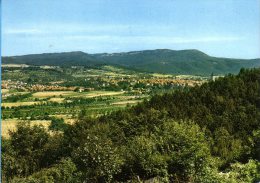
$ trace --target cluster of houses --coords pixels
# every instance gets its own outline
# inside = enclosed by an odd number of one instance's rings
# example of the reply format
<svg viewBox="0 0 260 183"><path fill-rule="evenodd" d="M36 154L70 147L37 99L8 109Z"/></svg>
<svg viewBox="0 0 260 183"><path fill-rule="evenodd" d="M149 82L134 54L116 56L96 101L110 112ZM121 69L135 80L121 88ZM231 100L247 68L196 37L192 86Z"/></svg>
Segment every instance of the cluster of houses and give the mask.
<svg viewBox="0 0 260 183"><path fill-rule="evenodd" d="M2 79L1 88L4 89L14 89L18 90L25 91L27 87L27 83L25 82L19 81L3 80Z"/></svg>
<svg viewBox="0 0 260 183"><path fill-rule="evenodd" d="M119 82L127 82L130 86L134 86L136 84L143 84L146 86L155 86L153 85L162 86L166 85L179 86L191 86L200 85L206 81L207 80L199 80L189 79L171 78L160 78L156 77L148 78L129 78L125 77L127 78L106 78L102 80L107 83L106 85L112 84L117 85L118 85ZM105 84L102 85L105 86Z"/></svg>
<svg viewBox="0 0 260 183"><path fill-rule="evenodd" d="M34 92L41 91L78 91L76 92L91 91L95 89L93 88L75 87L77 86L69 87L60 86L57 84L49 85L33 84L29 84L25 82L19 81L3 80L1 84L2 89L7 89L9 90L14 89L20 91L30 91Z"/></svg>

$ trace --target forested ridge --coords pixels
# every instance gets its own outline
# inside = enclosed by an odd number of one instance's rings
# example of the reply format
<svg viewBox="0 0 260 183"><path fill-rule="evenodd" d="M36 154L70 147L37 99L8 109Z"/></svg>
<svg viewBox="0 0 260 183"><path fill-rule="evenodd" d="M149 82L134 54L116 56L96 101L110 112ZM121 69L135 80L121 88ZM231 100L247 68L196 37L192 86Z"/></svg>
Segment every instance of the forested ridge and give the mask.
<svg viewBox="0 0 260 183"><path fill-rule="evenodd" d="M256 182L260 180L260 81L260 69L254 69L248 70L242 69L238 75L231 75L192 88L179 90L172 93L154 96L151 100L142 102L136 106L94 119L87 118L84 108L78 117L78 121L72 125L67 125L59 130L54 130L50 133L40 126L30 126L30 124L19 124L16 132L10 132L10 139L3 139L2 146L2 176L3 182L19 182L23 183L42 182L138 182L150 180L162 182Z"/></svg>
<svg viewBox="0 0 260 183"><path fill-rule="evenodd" d="M79 66L92 67L106 65L118 66L134 70L145 72L150 72L174 74L202 75L207 76L211 74L212 72L217 75L231 73L238 73L241 68L252 68L260 66L260 58L252 59L243 59L223 58L210 56L198 50L190 49L192 50L181 50L159 49L154 50L148 50L114 53L106 53L90 54L79 51L75 52L53 53L35 54L19 56L2 57L3 64L25 64L39 66L45 65L56 66Z"/></svg>

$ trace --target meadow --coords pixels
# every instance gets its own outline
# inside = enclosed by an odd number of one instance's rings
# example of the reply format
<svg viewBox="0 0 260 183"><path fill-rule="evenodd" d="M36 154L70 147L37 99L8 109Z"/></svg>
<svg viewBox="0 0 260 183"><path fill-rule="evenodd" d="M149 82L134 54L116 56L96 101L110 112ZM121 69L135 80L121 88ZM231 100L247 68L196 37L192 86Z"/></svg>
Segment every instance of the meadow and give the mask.
<svg viewBox="0 0 260 183"><path fill-rule="evenodd" d="M13 119L9 119L7 120L2 120L1 123L2 127L1 125L2 130L1 133L3 137L8 138L9 136L9 131L14 131L16 130L16 126L20 121L20 123L24 123L29 122L25 120ZM48 129L48 125L49 127L51 121L49 120L31 120L30 122L32 126L35 125L41 125L45 127L47 129Z"/></svg>
<svg viewBox="0 0 260 183"><path fill-rule="evenodd" d="M132 70L121 67L106 65L93 68L77 66L67 67L45 66L36 66L13 64L4 64L2 67L2 76L3 80L2 85L2 117L3 121L2 126L2 135L8 138L8 130L14 130L16 125L19 121L23 122L30 121L34 124L44 124L44 126L48 126L51 119L55 118L62 119L67 123L71 124L75 122L80 114L84 111L85 115L94 118L111 113L137 104L145 99L147 99L156 94L160 94L184 87L191 84L208 81L206 77L179 76L168 74L149 73ZM34 123L39 120L42 123Z"/></svg>
<svg viewBox="0 0 260 183"><path fill-rule="evenodd" d="M43 91L31 93L31 97L15 102L2 102L1 106L3 110L2 115L3 118L2 123L2 136L8 138L8 134L9 130L13 131L18 122L23 122L30 121L32 125L38 125L40 124L48 127L50 123L50 120L45 120L49 117L61 118L64 119L65 123L71 124L75 122L81 110L84 109L87 113L88 116L95 117L112 112L113 111L122 109L129 105L129 106L134 105L141 101L145 96L130 96L122 91L95 91L85 92L63 91ZM35 117L31 118L33 113L36 114ZM80 103L80 100L85 100L87 101ZM44 116L48 112L48 117ZM22 94L19 92L14 95ZM9 93L6 90L5 93Z"/></svg>

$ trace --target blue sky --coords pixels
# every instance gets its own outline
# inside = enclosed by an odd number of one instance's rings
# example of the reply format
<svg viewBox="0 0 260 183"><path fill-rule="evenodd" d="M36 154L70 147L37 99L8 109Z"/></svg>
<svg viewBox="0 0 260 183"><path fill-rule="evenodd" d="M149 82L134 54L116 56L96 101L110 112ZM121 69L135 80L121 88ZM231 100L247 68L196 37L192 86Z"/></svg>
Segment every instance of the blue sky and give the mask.
<svg viewBox="0 0 260 183"><path fill-rule="evenodd" d="M112 52L119 52L150 49L158 49L165 48L177 50L186 49L198 49L212 56L239 58L255 58L260 57L260 0L159 0L44 0L2 0L2 53L4 56L51 52L82 51L89 53Z"/></svg>

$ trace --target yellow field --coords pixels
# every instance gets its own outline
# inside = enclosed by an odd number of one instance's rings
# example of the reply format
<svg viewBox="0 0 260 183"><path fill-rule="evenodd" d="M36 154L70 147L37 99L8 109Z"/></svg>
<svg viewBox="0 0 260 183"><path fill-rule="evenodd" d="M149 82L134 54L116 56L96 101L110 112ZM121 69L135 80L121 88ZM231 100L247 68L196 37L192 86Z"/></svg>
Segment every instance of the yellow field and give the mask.
<svg viewBox="0 0 260 183"><path fill-rule="evenodd" d="M125 101L115 102L111 104L113 105L120 105L133 104L140 102L140 100L132 100L130 101Z"/></svg>
<svg viewBox="0 0 260 183"><path fill-rule="evenodd" d="M23 120L15 119L9 119L7 120L2 120L1 125L2 131L2 135L3 137L7 137L8 139L9 135L9 130L14 131L16 128L17 123ZM48 120L33 120L32 122L31 120L31 125L42 125L47 128L50 124L50 121Z"/></svg>
<svg viewBox="0 0 260 183"><path fill-rule="evenodd" d="M39 92L33 93L33 95L32 96L36 98L46 98L50 97L52 98L48 101L59 102L61 102L65 99L61 98L60 99L60 95L64 96L64 97L68 96L73 97L85 97L89 98L93 97L102 96L119 95L125 93L122 91L117 92L113 91L100 91L82 92L82 93L71 91L46 91L44 92ZM39 103L34 101L32 102L25 102L7 103L3 103L2 106L8 106L8 107L12 106L31 105ZM10 92L6 89L4 89L3 88L2 93L6 93ZM30 92L19 92L19 94L23 94L28 93ZM18 92L17 93L18 95Z"/></svg>
<svg viewBox="0 0 260 183"><path fill-rule="evenodd" d="M9 93L13 95L24 94L31 93L29 92L18 92L12 91L8 89L1 89L2 94L6 94Z"/></svg>
<svg viewBox="0 0 260 183"><path fill-rule="evenodd" d="M168 74L164 74L155 73L151 74L155 77L165 78L166 76L166 78L169 77L173 77L173 75Z"/></svg>
<svg viewBox="0 0 260 183"><path fill-rule="evenodd" d="M33 94L33 97L42 98L51 97L63 95L66 96L64 95L69 95L77 92L69 91L46 91L44 92L37 92Z"/></svg>
<svg viewBox="0 0 260 183"><path fill-rule="evenodd" d="M2 67L29 67L29 65L23 64L2 64Z"/></svg>
<svg viewBox="0 0 260 183"><path fill-rule="evenodd" d="M3 89L1 90L2 94L5 94L9 92L9 89Z"/></svg>
<svg viewBox="0 0 260 183"><path fill-rule="evenodd" d="M33 97L40 98L44 98L51 97L49 100L49 101L61 103L64 101L64 98L61 98L60 95L64 96L77 97L84 97L89 98L103 96L108 96L119 95L124 93L124 91L114 92L116 91L100 91L82 92L82 93L70 91L47 91L45 92L39 92L33 93ZM43 101L28 101L24 102L7 102L1 103L1 106L6 107L28 106L30 105L41 104L46 103ZM22 92L25 93L29 93L27 92ZM6 91L4 92L9 92L7 91ZM20 93L22 93L21 91Z"/></svg>
<svg viewBox="0 0 260 183"><path fill-rule="evenodd" d="M82 97L83 96L87 98L89 98L101 96L106 96L119 95L124 93L124 91L117 92L111 91L93 91L91 92L83 93Z"/></svg>
<svg viewBox="0 0 260 183"><path fill-rule="evenodd" d="M67 124L71 124L75 123L76 119L74 119L73 120L72 115L57 114L53 115L49 115L52 117L59 118L63 118L65 123Z"/></svg>
<svg viewBox="0 0 260 183"><path fill-rule="evenodd" d="M12 102L8 103L1 103L1 106L6 107L10 107L25 106L37 104L42 104L45 102L38 101L36 102L16 102L10 103Z"/></svg>
<svg viewBox="0 0 260 183"><path fill-rule="evenodd" d="M64 98L50 98L49 101L54 102L62 103L64 100Z"/></svg>
<svg viewBox="0 0 260 183"><path fill-rule="evenodd" d="M117 98L121 100L131 100L136 99L139 97L137 96L126 96L122 95L124 96L118 96Z"/></svg>

